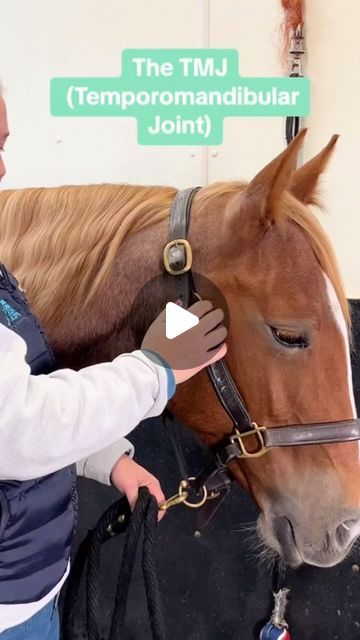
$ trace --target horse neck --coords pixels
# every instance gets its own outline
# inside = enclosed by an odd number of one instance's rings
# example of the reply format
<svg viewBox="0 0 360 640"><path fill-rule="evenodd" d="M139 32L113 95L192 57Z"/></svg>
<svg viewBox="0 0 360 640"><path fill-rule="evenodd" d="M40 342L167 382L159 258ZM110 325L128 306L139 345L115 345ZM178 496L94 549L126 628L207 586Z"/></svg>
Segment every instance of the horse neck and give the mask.
<svg viewBox="0 0 360 640"><path fill-rule="evenodd" d="M50 337L62 365L77 367L93 364L139 347L139 343L131 328L129 320L134 301L140 290L150 281L164 272L162 261L163 246L169 241L170 229L170 215L160 222L128 236L122 245L116 258L110 277L87 308L82 310L80 317L68 317L66 321L51 328ZM208 206L206 212L200 211L195 202L192 211L189 238L192 245L194 258L194 270L205 275L209 274L217 261L221 265L221 251L218 247L221 218L222 202L220 207ZM148 326L155 316L151 307L152 299L142 307L141 312L143 326Z"/></svg>

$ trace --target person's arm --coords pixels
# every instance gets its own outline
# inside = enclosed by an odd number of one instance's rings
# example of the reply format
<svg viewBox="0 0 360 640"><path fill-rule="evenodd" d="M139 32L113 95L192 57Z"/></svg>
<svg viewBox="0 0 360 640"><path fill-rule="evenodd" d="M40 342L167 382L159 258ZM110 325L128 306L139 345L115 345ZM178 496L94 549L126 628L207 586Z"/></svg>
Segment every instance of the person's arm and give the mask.
<svg viewBox="0 0 360 640"><path fill-rule="evenodd" d="M171 340L166 338L165 312L161 313L149 328L142 344L143 351L120 355L111 362L94 365L77 371L62 369L46 375L33 376L25 361L26 343L14 332L0 324L0 476L0 480L22 480L33 479L56 471L112 445L135 428L141 420L161 414L178 383L183 382L226 354L226 329L221 324L224 314L207 301L200 301L189 307L199 318L199 324Z"/></svg>
<svg viewBox="0 0 360 640"><path fill-rule="evenodd" d="M18 335L1 325L0 330L0 449L2 453L0 461L0 479L12 479L23 480L36 478L67 466L119 441L120 437L127 434L137 426L142 419L161 414L169 398L176 390L172 370L156 364L140 351L122 355L110 362L87 367L77 372L69 369L59 370L48 375L33 376L25 360L26 344Z"/></svg>
<svg viewBox="0 0 360 640"><path fill-rule="evenodd" d="M81 460L76 463L76 467L77 475L82 476L86 478L95 480L106 485L111 485L111 473L116 465L123 456L126 455L132 458L134 454L134 446L125 438L121 438L120 440L90 456Z"/></svg>

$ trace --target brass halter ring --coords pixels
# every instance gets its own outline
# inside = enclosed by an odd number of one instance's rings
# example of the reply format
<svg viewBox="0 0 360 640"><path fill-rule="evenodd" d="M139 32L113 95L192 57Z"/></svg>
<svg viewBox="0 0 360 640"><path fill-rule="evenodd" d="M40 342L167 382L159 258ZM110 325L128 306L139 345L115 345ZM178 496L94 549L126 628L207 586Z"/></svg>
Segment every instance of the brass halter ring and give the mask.
<svg viewBox="0 0 360 640"><path fill-rule="evenodd" d="M202 487L203 495L201 499L198 503L192 503L188 501L189 491L189 482L196 478L192 477L187 480L182 480L179 485L178 493L168 499L159 507L160 511L165 511L174 506L179 504L183 504L190 508L195 509L202 507L208 499L208 492L205 486Z"/></svg>
<svg viewBox="0 0 360 640"><path fill-rule="evenodd" d="M180 497L183 493L187 494L185 499L183 500L183 504L190 508L196 509L202 507L206 502L208 497L208 493L207 488L203 485L202 487L203 495L200 501L196 503L192 503L188 501L187 496L188 498L188 492L187 490L189 486L189 481L195 480L195 477L191 477L186 481L181 481L179 488L179 495Z"/></svg>

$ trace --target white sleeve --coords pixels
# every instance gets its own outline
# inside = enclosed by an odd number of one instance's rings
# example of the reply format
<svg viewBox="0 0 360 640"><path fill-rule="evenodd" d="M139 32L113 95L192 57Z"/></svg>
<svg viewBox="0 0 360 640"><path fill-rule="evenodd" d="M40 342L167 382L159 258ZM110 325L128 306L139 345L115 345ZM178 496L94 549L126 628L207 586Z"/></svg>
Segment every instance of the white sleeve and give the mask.
<svg viewBox="0 0 360 640"><path fill-rule="evenodd" d="M0 326L0 479L33 479L53 472L85 458L115 443L135 428L141 420L161 414L175 388L173 373L167 368L156 364L140 351L121 355L112 361L84 368L77 372L69 369L62 369L46 375L33 376L25 360L26 344L22 338L4 326Z"/></svg>
<svg viewBox="0 0 360 640"><path fill-rule="evenodd" d="M132 458L134 454L134 446L125 438L121 438L121 439L109 447L107 447L88 457L76 463L76 467L77 475L82 476L86 478L95 480L106 485L111 485L110 475L115 464L122 456L126 454Z"/></svg>

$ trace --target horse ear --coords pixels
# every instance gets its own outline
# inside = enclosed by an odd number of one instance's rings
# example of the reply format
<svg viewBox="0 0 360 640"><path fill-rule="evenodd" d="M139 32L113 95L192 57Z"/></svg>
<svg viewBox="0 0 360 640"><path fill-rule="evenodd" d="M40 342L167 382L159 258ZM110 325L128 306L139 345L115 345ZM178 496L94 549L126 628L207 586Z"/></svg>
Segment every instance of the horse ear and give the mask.
<svg viewBox="0 0 360 640"><path fill-rule="evenodd" d="M297 155L302 143L307 130L302 129L283 152L262 169L250 182L241 193L235 198L230 207L233 212L235 217L241 209L249 214L248 221L251 225L255 223L275 218L276 212L276 205L283 192L289 188L291 176L295 168Z"/></svg>
<svg viewBox="0 0 360 640"><path fill-rule="evenodd" d="M321 152L312 159L306 163L293 174L290 185L290 190L293 195L304 204L316 204L316 190L320 174L323 173L330 158L339 135L334 134L327 145L323 148Z"/></svg>

